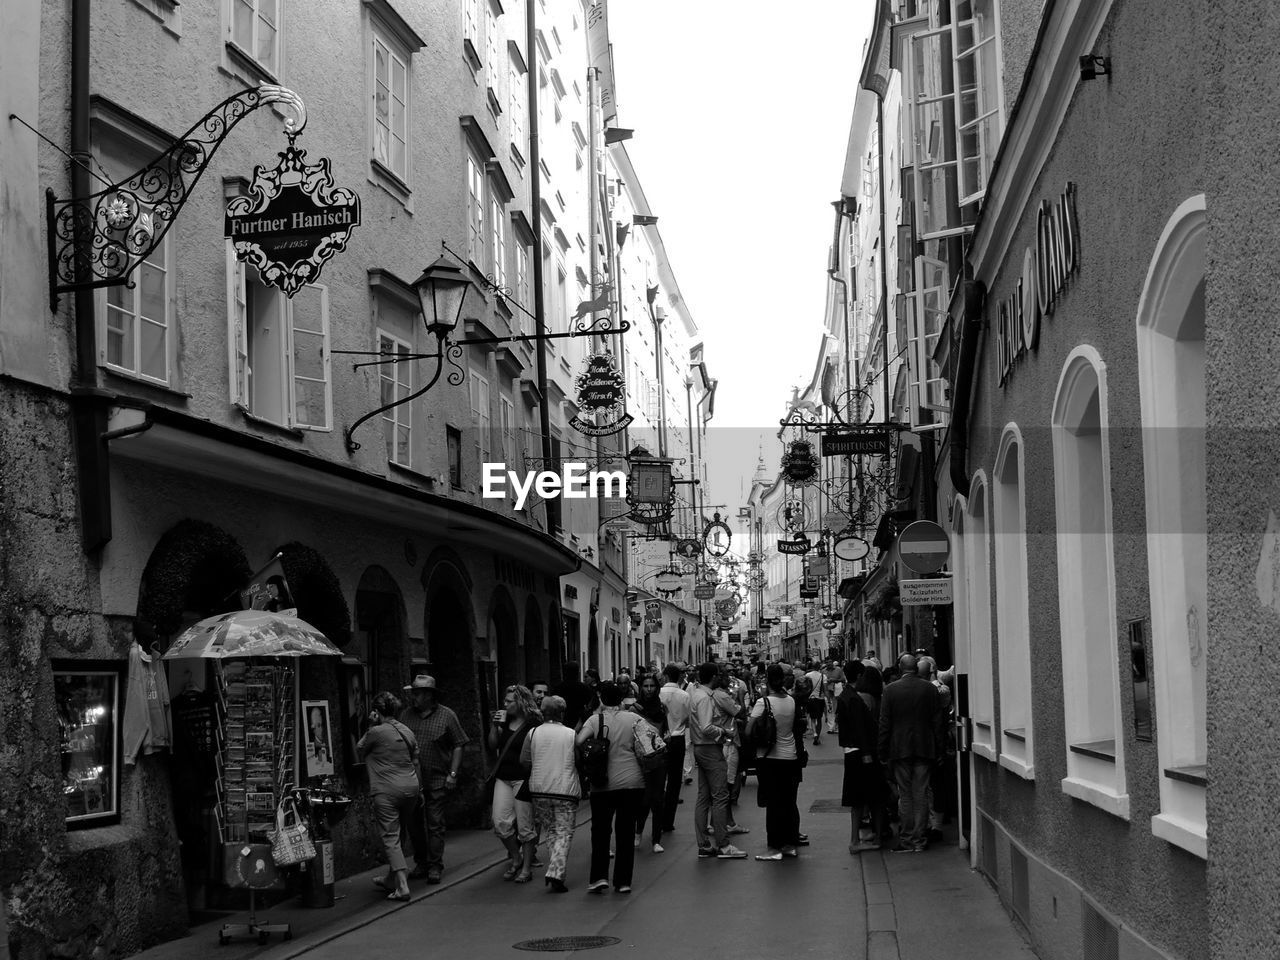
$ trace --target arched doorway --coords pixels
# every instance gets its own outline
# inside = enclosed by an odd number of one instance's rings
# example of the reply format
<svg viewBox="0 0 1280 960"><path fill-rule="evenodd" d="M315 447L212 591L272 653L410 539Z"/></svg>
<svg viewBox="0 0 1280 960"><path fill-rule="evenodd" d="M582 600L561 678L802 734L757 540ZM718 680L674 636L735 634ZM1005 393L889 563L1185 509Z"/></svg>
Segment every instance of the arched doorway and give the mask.
<svg viewBox="0 0 1280 960"><path fill-rule="evenodd" d="M547 661L541 615L537 601L532 595L526 599L523 637L524 653L524 681L528 686L537 680L548 680Z"/></svg>
<svg viewBox="0 0 1280 960"><path fill-rule="evenodd" d="M208 616L241 609L239 593L253 574L240 544L224 530L201 520L183 519L163 535L156 544L141 576L133 635L145 649L155 643L163 650L184 628ZM217 826L212 820L215 803L216 768L213 754L179 738L168 764L173 807L173 818L188 909L194 911L216 906L223 884L207 854ZM171 663L167 671L177 738L198 725L182 723L182 717L208 716L216 708L205 660L184 660ZM144 784L147 806L153 809L164 802L163 789L152 791ZM156 811L151 823L164 823L163 813Z"/></svg>
<svg viewBox="0 0 1280 960"><path fill-rule="evenodd" d="M405 608L400 588L387 570L380 566L369 566L362 575L356 591L356 631L346 650L348 656L360 660L358 664L344 662L340 706L348 749L347 762L355 763L354 744L366 729L367 704L376 693L383 690L399 691L404 684L408 669Z"/></svg>
<svg viewBox="0 0 1280 960"><path fill-rule="evenodd" d="M587 657L587 667L593 669L599 670L600 666L600 642L598 629L594 617L592 617L589 622L588 634Z"/></svg>
<svg viewBox="0 0 1280 960"><path fill-rule="evenodd" d="M499 694L508 686L522 682L523 665L521 661L518 619L515 606L508 591L502 587L496 587L491 598L488 626L492 649L496 657Z"/></svg>

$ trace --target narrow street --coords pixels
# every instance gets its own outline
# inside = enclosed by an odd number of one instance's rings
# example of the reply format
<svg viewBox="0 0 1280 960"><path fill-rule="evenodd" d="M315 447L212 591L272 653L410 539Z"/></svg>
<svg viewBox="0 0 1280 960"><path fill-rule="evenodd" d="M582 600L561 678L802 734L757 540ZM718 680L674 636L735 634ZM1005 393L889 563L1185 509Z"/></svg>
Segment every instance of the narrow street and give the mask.
<svg viewBox="0 0 1280 960"><path fill-rule="evenodd" d="M255 960L348 960L352 958L430 956L483 958L509 956L515 944L545 937L609 937L620 941L591 954L604 960L623 953L671 960L736 956L839 957L872 960L1018 960L1035 957L988 886L951 841L919 855L872 854L848 855L848 812L839 806L842 760L833 737L813 749L800 794L802 825L812 843L797 861L774 862L698 860L690 827L696 784L684 788L677 833L663 839L664 854L654 855L647 840L637 855L633 894L586 894L590 842L588 822L576 832L568 873L569 895L551 896L541 884L541 870L531 885L519 886L501 882L496 840L466 833L456 843L487 839L493 849L493 867L458 883L435 888L414 884L415 902L372 913L380 905L367 877L358 880L349 897L368 897L370 909L327 928L325 910L294 911L295 941L282 943L275 936L267 948L240 941L219 949L212 925L183 939L140 955L144 960L252 955ZM753 856L763 850L763 811L756 808L754 778L745 787L738 821L752 832L736 839Z"/></svg>

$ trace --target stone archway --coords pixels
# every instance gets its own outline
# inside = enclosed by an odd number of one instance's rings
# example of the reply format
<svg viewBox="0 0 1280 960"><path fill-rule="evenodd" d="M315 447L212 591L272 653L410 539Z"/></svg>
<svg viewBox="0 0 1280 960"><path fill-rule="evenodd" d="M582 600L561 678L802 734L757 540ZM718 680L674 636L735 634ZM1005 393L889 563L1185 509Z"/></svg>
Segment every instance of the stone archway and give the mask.
<svg viewBox="0 0 1280 960"><path fill-rule="evenodd" d="M524 665L521 661L519 623L515 604L505 587L498 586L494 588L491 598L489 612L489 629L492 649L496 658L499 695L507 686L523 682Z"/></svg>
<svg viewBox="0 0 1280 960"><path fill-rule="evenodd" d="M207 522L188 518L179 522L162 535L149 557L140 581L135 624L136 635L145 640L156 639L165 643L191 620L241 609L239 593L253 574L242 548L230 534Z"/></svg>

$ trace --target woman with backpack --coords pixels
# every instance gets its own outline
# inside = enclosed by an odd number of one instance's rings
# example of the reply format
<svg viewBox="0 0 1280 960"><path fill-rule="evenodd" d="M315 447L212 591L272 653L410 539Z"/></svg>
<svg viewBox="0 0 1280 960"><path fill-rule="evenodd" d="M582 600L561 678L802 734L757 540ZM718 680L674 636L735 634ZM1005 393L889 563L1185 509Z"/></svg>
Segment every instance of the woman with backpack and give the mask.
<svg viewBox="0 0 1280 960"><path fill-rule="evenodd" d="M766 809L766 832L767 854L755 856L759 861L779 861L786 857L798 857L799 819L797 800L800 772L798 753L798 713L796 700L785 690L786 672L780 664L771 664L766 673L768 691L752 708L747 727L747 738L759 757L757 803Z"/></svg>
<svg viewBox="0 0 1280 960"><path fill-rule="evenodd" d="M666 739L668 735L667 709L660 697L657 675L643 675L640 682L640 693L632 709L645 722L636 728L638 755L644 777L645 793L636 824L634 846L640 848L646 819L652 814L652 849L655 854L664 852L661 842L667 777Z"/></svg>
<svg viewBox="0 0 1280 960"><path fill-rule="evenodd" d="M600 739L607 741L607 759L603 771L595 770L590 794L592 847L589 892L601 895L608 890L609 856L611 836L617 839L613 883L617 893L630 894L635 854L634 840L637 820L644 799L645 780L636 752L636 726L642 720L637 714L621 709L623 691L612 681L601 682L598 691L600 706L584 723L576 738L581 751L597 744Z"/></svg>

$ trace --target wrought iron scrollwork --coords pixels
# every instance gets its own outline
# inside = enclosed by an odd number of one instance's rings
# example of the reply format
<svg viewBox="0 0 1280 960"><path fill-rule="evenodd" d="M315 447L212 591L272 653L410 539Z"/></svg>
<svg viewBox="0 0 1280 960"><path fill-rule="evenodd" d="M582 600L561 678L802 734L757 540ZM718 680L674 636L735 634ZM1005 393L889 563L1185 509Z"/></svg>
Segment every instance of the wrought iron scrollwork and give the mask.
<svg viewBox="0 0 1280 960"><path fill-rule="evenodd" d="M445 353L448 364L454 368L447 376L447 382L451 385L456 386L460 385L465 381L466 373L459 361L464 355L464 347L458 343L450 343Z"/></svg>
<svg viewBox="0 0 1280 960"><path fill-rule="evenodd" d="M51 305L56 311L59 294L75 290L120 285L134 286L128 277L158 247L224 139L243 118L266 103L283 103L297 114L284 122L290 140L300 134L307 121L302 98L286 88L266 84L236 93L217 105L142 170L89 196L58 200L50 189L46 193L49 239L49 272Z"/></svg>
<svg viewBox="0 0 1280 960"><path fill-rule="evenodd" d="M359 418L345 431L344 438L346 448L349 454L354 454L361 446L353 437L354 431L364 423L391 409L408 403L427 393L438 381L444 369L445 357L444 341L440 341L437 352L426 357L436 361L435 373L424 386L404 397L383 405ZM419 354L409 356L398 356L384 362L405 362L411 359L420 359ZM459 378L456 383L462 382L460 369L457 374ZM449 378L452 384L455 373L450 373ZM450 353L456 347L450 346Z"/></svg>

